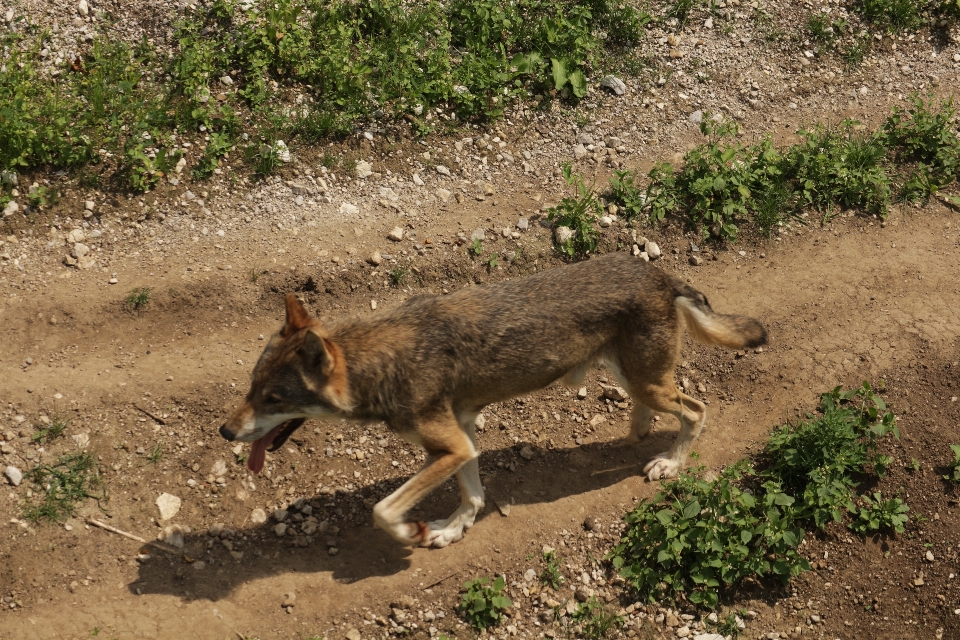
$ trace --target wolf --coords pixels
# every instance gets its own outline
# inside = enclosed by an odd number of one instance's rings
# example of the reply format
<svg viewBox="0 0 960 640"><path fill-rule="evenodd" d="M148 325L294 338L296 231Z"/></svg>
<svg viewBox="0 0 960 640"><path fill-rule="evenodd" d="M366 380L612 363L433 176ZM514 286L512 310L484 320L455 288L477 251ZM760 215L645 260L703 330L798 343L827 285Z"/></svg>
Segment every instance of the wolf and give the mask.
<svg viewBox="0 0 960 640"><path fill-rule="evenodd" d="M640 442L649 434L654 411L674 415L680 423L679 434L669 450L652 457L642 470L650 481L676 477L684 467L688 452L705 424L705 404L679 390L674 380L684 327L698 341L737 350L766 344L768 332L756 318L716 313L702 293L651 264L625 253L614 253L490 285L470 286L448 295L419 295L388 312L323 322L312 317L293 293L286 296L285 323L270 339L253 370L251 386L244 400L219 429L227 441L253 442L247 468L257 474L263 469L266 451L276 451L306 419L383 422L402 437L425 448L427 458L424 466L398 489L373 507L375 523L402 544L441 548L461 539L485 504L479 473L475 420L485 406L537 390L559 381L578 386L591 367L604 363L634 402L626 443ZM462 497L461 505L449 518L428 523L406 521L405 512L455 473Z"/></svg>

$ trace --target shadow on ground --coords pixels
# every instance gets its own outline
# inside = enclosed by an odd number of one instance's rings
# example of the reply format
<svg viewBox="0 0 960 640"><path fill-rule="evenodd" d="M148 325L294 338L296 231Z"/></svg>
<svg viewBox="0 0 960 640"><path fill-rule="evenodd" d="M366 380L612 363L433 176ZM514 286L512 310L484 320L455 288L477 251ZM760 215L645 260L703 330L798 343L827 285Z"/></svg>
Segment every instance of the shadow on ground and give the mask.
<svg viewBox="0 0 960 640"><path fill-rule="evenodd" d="M153 551L151 558L140 564L138 580L128 586L134 593L175 595L188 600L200 599L221 600L246 582L291 573L310 573L329 572L336 581L355 583L372 577L393 575L409 568L412 550L399 544L383 531L374 527L368 508L365 525L341 524L336 540L337 555L328 554L328 534L317 534L307 547L297 547L295 538L276 536L273 520L236 531L229 540L234 552L206 532L187 534L182 557ZM676 436L676 431L663 431L636 446L613 443L599 443L564 449L535 449L532 459L517 466L516 472L503 471L487 481L486 506L469 536L484 535L483 520L491 516L499 518L497 505L547 504L561 499L613 486L632 477L639 487L646 480L640 475L641 465L654 454L666 450ZM411 511L412 518L434 519L451 514L459 500L457 491L439 490ZM366 485L351 492L338 492L337 502L394 489L404 479L388 479ZM501 451L493 450L481 453L481 469L488 468ZM330 503L330 496L314 496L306 502ZM450 553L449 549L431 553Z"/></svg>

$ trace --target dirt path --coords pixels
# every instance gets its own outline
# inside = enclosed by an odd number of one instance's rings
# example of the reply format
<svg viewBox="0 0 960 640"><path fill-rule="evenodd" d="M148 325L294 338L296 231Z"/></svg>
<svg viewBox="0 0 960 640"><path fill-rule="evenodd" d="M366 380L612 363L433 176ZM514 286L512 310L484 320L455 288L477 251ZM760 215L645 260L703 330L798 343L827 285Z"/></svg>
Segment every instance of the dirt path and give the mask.
<svg viewBox="0 0 960 640"><path fill-rule="evenodd" d="M183 485L189 475L202 481L212 463L229 457L229 446L215 435L216 426L241 392L261 341L278 326L279 294L223 271L207 281L177 283L139 315L122 312L99 281L61 282L43 297L9 303L4 307L0 370L11 415L66 410L73 416L67 434L91 433L91 448L101 456L111 488L110 523L152 539L157 532L155 498L163 489L185 497L177 522L193 527L184 550L197 558L213 543L206 530L217 521L236 531L236 561L218 544L203 564L161 554L138 564L135 543L85 526L78 516L67 527L16 525L18 494L3 496L5 583L19 604L18 615L0 614L0 638L86 637L97 627L116 637L195 638L341 636L350 626L364 629L362 615L384 616L390 603L407 594L416 597L420 611L445 612L450 623L457 586L467 578L507 571L522 574L545 543L554 546L588 517L612 524L638 498L650 496L658 488L637 478L637 466L672 440L676 425L662 421L652 439L635 449L607 446L625 427L623 412L600 424L578 447L570 439L570 426L548 419L548 414L566 410L572 402L554 387L515 407L494 408L486 413L512 417L511 411L527 412L522 441L534 441L532 461L513 456L512 429L480 435L489 506L464 541L439 551L401 549L371 525L367 503L406 476L386 459L362 464L340 457L324 458L324 424L276 456L273 479L251 478L234 466L215 503ZM772 334L769 348L740 357L688 344L682 376L708 389L699 395L710 401L708 425L697 448L704 464L713 467L738 459L774 425L814 405L818 393L840 383L852 385L909 364L957 360L960 320L956 257L960 242L960 222L954 212L930 208L907 215L895 214L886 224L847 218L822 231L815 228L737 253L721 250L701 268L686 267L686 239L664 236L664 268L681 271L722 311L748 313L764 319ZM319 540L304 549L279 543L267 526L250 524L251 507L269 507L301 495L335 507L324 490L326 469L349 475L332 556ZM369 294L320 294L320 310L331 300L355 312L369 312ZM132 451L156 442L169 428L170 452L154 467ZM455 497L450 486L419 508L436 516L452 508ZM281 466L293 460L304 479L280 474ZM296 606L288 614L279 606L288 592L296 592ZM350 442L364 429L336 424ZM169 417L162 426L132 407ZM385 449L399 458L404 445L391 442ZM592 396L602 370L587 380ZM89 503L82 514L105 517ZM496 505L512 505L506 518ZM372 429L370 439L383 438L382 430Z"/></svg>

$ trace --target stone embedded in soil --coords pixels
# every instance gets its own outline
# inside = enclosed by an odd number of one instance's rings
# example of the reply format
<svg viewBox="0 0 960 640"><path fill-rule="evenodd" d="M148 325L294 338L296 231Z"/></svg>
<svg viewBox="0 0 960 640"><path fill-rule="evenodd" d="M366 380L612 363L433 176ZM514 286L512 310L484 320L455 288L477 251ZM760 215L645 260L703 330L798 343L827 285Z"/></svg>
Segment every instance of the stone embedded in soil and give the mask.
<svg viewBox="0 0 960 640"><path fill-rule="evenodd" d="M557 244L564 245L574 237L574 233L572 229L566 226L561 225L556 227L554 230L554 237Z"/></svg>
<svg viewBox="0 0 960 640"><path fill-rule="evenodd" d="M289 515L288 510L282 509L278 509L273 512L272 516L275 520L280 523L285 522Z"/></svg>
<svg viewBox="0 0 960 640"><path fill-rule="evenodd" d="M486 239L484 229L475 229L471 235L471 240L476 241L482 241Z"/></svg>
<svg viewBox="0 0 960 640"><path fill-rule="evenodd" d="M180 509L181 505L181 499L174 495L167 493L163 493L157 498L156 503L160 512L160 520L168 520L176 516Z"/></svg>
<svg viewBox="0 0 960 640"><path fill-rule="evenodd" d="M361 160L356 163L356 167L355 167L357 178L364 179L370 176L373 172L372 166L368 161Z"/></svg>
<svg viewBox="0 0 960 640"><path fill-rule="evenodd" d="M277 537L282 537L286 535L287 531L287 525L284 523L280 523L272 528Z"/></svg>
<svg viewBox="0 0 960 640"><path fill-rule="evenodd" d="M698 256L692 255L689 258L689 263L693 266L701 266L703 262L702 258Z"/></svg>
<svg viewBox="0 0 960 640"><path fill-rule="evenodd" d="M650 260L655 260L659 258L662 254L660 249L656 242L648 241L644 245L644 252L646 253Z"/></svg>
<svg viewBox="0 0 960 640"><path fill-rule="evenodd" d="M346 215L355 215L359 214L359 209L356 205L346 202L342 202L339 208L339 213Z"/></svg>
<svg viewBox="0 0 960 640"><path fill-rule="evenodd" d="M19 210L19 206L17 202L11 199L4 208L3 213L3 217L7 217L14 214Z"/></svg>
<svg viewBox="0 0 960 640"><path fill-rule="evenodd" d="M521 217L517 222L516 226L519 230L524 231L529 228L529 220L525 217Z"/></svg>
<svg viewBox="0 0 960 640"><path fill-rule="evenodd" d="M402 240L404 232L402 228L398 226L393 228L387 235L387 238L392 241L398 242Z"/></svg>
<svg viewBox="0 0 960 640"><path fill-rule="evenodd" d="M187 527L183 527L179 525L173 525L166 527L158 534L157 539L176 548L180 549L184 547L184 535L191 530Z"/></svg>
<svg viewBox="0 0 960 640"><path fill-rule="evenodd" d="M4 472L4 475L9 483L14 486L19 486L22 480L22 472L17 467L11 466L7 466Z"/></svg>
<svg viewBox="0 0 960 640"><path fill-rule="evenodd" d="M375 266L379 266L383 260L381 253L378 251L376 251L366 260L371 264Z"/></svg>
<svg viewBox="0 0 960 640"><path fill-rule="evenodd" d="M282 608L294 607L296 602L296 596L295 592L290 592L285 595L281 604Z"/></svg>
<svg viewBox="0 0 960 640"><path fill-rule="evenodd" d="M609 75L601 79L600 86L610 89L615 94L619 96L626 93L627 88L624 82L615 76Z"/></svg>

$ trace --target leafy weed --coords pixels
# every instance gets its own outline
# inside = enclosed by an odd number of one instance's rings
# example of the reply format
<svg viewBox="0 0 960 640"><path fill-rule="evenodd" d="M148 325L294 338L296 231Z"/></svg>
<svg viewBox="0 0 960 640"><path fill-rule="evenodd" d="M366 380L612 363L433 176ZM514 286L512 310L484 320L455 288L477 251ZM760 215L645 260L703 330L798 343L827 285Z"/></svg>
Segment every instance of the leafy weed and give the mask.
<svg viewBox="0 0 960 640"><path fill-rule="evenodd" d="M489 577L482 577L466 582L463 587L465 591L459 608L462 615L473 628L479 631L495 625L502 621L507 609L513 606L511 599L503 594L505 587L505 578L501 576L492 581Z"/></svg>

